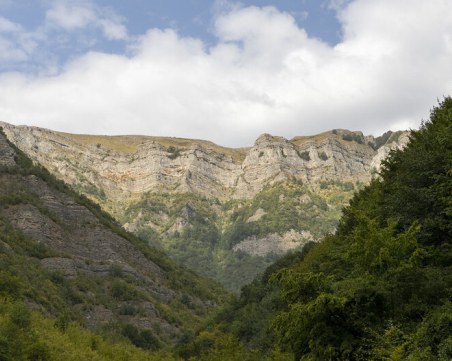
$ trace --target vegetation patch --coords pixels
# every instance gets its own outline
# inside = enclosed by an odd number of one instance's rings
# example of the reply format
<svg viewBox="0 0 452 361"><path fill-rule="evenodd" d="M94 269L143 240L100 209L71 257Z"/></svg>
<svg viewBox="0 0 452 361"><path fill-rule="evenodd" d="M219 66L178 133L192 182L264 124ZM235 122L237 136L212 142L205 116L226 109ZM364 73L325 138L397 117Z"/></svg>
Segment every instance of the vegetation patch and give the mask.
<svg viewBox="0 0 452 361"><path fill-rule="evenodd" d="M178 148L173 146L169 146L167 149L167 151L169 154L167 157L173 160L177 158L181 155L181 149Z"/></svg>
<svg viewBox="0 0 452 361"><path fill-rule="evenodd" d="M319 153L318 154L319 158L324 161L328 160L328 154L327 156L326 152L322 151Z"/></svg>
<svg viewBox="0 0 452 361"><path fill-rule="evenodd" d="M309 151L305 151L301 152L297 150L297 155L302 159L306 161L310 161L311 158L310 157Z"/></svg>
<svg viewBox="0 0 452 361"><path fill-rule="evenodd" d="M345 133L342 135L342 139L349 142L354 141L358 143L359 144L363 144L364 142L363 136L361 134L355 133Z"/></svg>

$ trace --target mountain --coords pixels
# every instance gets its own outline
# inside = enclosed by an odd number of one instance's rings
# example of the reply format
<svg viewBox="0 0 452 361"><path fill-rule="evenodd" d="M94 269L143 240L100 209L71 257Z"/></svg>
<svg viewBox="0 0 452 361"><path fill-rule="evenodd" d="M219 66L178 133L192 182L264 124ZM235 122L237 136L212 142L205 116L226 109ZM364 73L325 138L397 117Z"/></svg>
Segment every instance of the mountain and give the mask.
<svg viewBox="0 0 452 361"><path fill-rule="evenodd" d="M252 198L266 186L294 178L306 182L316 182L334 180L357 182L369 182L372 172L378 171L381 161L394 146L399 147L407 142L407 132L389 132L378 138L344 130L335 130L314 136L296 137L289 141L283 138L264 134L259 137L252 148L225 148L206 141L189 139L137 136L93 136L62 133L34 127L16 126L5 123L0 123L10 140L33 159L64 179L68 183L80 188L98 200L105 198L114 202L132 201L146 192L183 193L188 192L221 200Z"/></svg>
<svg viewBox="0 0 452 361"><path fill-rule="evenodd" d="M219 146L207 141L173 138L134 136L93 136L62 133L33 127L17 126L1 123L9 139L32 159L47 168L54 175L99 204L127 229L197 272L215 279L235 292L287 251L299 248L310 241L317 241L327 234L335 231L341 211L356 190L368 183L380 168L381 161L391 149L404 147L408 139L408 132L388 132L380 137L365 136L361 133L338 129L313 136L296 137L291 140L264 134L257 139L253 147L233 149Z"/></svg>
<svg viewBox="0 0 452 361"><path fill-rule="evenodd" d="M260 360L377 360L450 361L452 357L452 100L449 96L431 111L430 120L423 123L420 129L411 133L410 141L404 149L392 153L383 163L380 175L353 197L340 220L337 232L324 238L321 243L311 243L301 251L283 257L266 270L264 274L242 289L240 296L221 310L196 336L179 347L179 354L201 361L218 359L251 361Z"/></svg>
<svg viewBox="0 0 452 361"><path fill-rule="evenodd" d="M76 193L41 167L32 164L31 160L5 138L4 132L0 132L0 351L1 359L47 359L16 354L22 346L13 346L13 339L20 338L21 332L39 339L42 335L35 332L25 332L30 324L40 327L33 321L44 316L55 319L55 326L63 331L73 323L84 329L93 330L94 334L123 343L127 341L141 348L155 350L173 345L201 324L214 308L221 304L228 294L219 286L178 265L162 253L121 228L119 224L88 199ZM34 310L35 314L27 320L24 328L16 329L12 320L24 313L26 308ZM41 330L45 336L52 331ZM42 320L44 326L49 322Z"/></svg>

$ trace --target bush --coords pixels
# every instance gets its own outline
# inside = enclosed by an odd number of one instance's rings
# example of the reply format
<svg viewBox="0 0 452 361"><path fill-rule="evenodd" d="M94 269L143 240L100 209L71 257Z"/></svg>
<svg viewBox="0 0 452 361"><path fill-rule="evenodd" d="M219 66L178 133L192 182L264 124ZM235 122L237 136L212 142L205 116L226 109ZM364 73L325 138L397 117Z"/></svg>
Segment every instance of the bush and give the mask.
<svg viewBox="0 0 452 361"><path fill-rule="evenodd" d="M125 304L120 307L119 312L120 315L124 315L133 316L138 314L139 312L138 308L137 308L134 306L129 304Z"/></svg>
<svg viewBox="0 0 452 361"><path fill-rule="evenodd" d="M173 160L180 156L181 154L181 149L177 148L173 146L169 146L167 149L167 152L171 154L167 155L169 156L167 157Z"/></svg>
<svg viewBox="0 0 452 361"><path fill-rule="evenodd" d="M111 288L111 294L115 299L123 301L126 301L134 299L137 295L137 291L131 286L121 280L115 280Z"/></svg>
<svg viewBox="0 0 452 361"><path fill-rule="evenodd" d="M305 151L301 152L297 151L298 156L302 159L306 161L310 161L311 158L310 157L309 151Z"/></svg>
<svg viewBox="0 0 452 361"><path fill-rule="evenodd" d="M135 346L145 349L150 350L158 350L160 347L160 343L156 337L153 334L151 330L144 330L140 331L138 328L130 324L128 324L123 327L122 331L122 335L129 339Z"/></svg>
<svg viewBox="0 0 452 361"><path fill-rule="evenodd" d="M364 142L362 135L355 133L348 133L342 135L342 139L346 141L354 141L360 144L363 144Z"/></svg>
<svg viewBox="0 0 452 361"><path fill-rule="evenodd" d="M323 151L319 153L319 158L324 161L326 161L328 158L327 154Z"/></svg>

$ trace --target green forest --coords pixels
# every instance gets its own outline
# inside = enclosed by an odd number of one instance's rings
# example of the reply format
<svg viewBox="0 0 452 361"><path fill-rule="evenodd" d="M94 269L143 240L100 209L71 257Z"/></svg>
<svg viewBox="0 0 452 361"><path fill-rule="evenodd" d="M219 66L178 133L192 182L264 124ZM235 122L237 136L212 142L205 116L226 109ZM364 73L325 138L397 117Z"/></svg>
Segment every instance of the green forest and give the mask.
<svg viewBox="0 0 452 361"><path fill-rule="evenodd" d="M219 297L216 311L194 318L196 325L187 328L177 342L161 345L154 335L130 328L123 328L114 333L107 330L87 330L70 312L71 286L41 269L37 261L47 250L15 233L5 223L0 226L0 360L283 360L376 360L448 361L452 358L452 99L448 96L432 109L429 119L417 130L412 132L410 142L404 150L393 151L384 163L380 174L367 186L358 192L344 209L336 232L325 237L318 243L310 242L302 250L290 253L269 266L264 273L242 288L240 294ZM173 270L175 286L189 288L181 278L189 274L185 271L178 271L172 263L167 264ZM196 277L196 292L208 294L213 288ZM240 226L230 226L226 239L233 245ZM240 221L252 214L257 205L250 205L248 214L238 212L235 217ZM297 224L297 219L284 208L284 221ZM143 243L138 245L155 258L158 252ZM184 322L189 322L188 309L184 308L176 317L185 317ZM209 234L203 234L207 241L211 242ZM257 227L255 235L264 230ZM38 304L44 307L29 307Z"/></svg>
<svg viewBox="0 0 452 361"><path fill-rule="evenodd" d="M379 177L356 195L345 209L336 233L326 237L321 243L308 245L300 252L288 255L269 267L261 278L244 287L238 299L224 307L203 331L185 346L184 352L206 360L212 355L221 354L225 340L236 340L237 346L231 347L231 356L222 356L217 359L234 359L234 352L243 348L251 350L243 359L256 360L262 359L317 360L450 360L452 356L452 237L452 98L446 98L432 110L430 120L425 122L418 131L412 132L410 144L402 151L394 151L386 161Z"/></svg>

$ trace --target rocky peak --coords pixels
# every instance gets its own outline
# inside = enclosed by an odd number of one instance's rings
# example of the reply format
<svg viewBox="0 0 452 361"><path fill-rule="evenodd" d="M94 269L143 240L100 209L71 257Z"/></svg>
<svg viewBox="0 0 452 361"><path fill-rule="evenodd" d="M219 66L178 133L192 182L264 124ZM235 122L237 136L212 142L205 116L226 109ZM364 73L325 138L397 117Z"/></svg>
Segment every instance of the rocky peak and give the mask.
<svg viewBox="0 0 452 361"><path fill-rule="evenodd" d="M267 133L263 133L265 134L261 134L256 140L255 143L255 147L259 147L279 144L284 143L288 143L288 140L283 137L279 136L274 136Z"/></svg>

